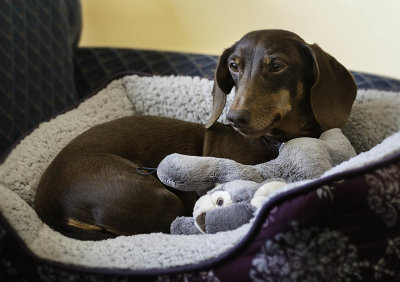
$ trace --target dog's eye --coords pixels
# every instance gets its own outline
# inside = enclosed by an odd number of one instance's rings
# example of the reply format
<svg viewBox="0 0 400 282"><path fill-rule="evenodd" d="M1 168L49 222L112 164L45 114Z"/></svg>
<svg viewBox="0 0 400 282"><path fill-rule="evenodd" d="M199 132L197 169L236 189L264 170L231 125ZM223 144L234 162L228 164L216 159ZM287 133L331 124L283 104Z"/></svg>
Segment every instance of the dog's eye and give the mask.
<svg viewBox="0 0 400 282"><path fill-rule="evenodd" d="M285 68L285 65L277 63L273 63L275 64L272 64L271 69L272 72L277 73L281 71Z"/></svg>
<svg viewBox="0 0 400 282"><path fill-rule="evenodd" d="M239 72L239 67L237 63L235 62L230 62L228 66L229 66L230 70L235 73Z"/></svg>

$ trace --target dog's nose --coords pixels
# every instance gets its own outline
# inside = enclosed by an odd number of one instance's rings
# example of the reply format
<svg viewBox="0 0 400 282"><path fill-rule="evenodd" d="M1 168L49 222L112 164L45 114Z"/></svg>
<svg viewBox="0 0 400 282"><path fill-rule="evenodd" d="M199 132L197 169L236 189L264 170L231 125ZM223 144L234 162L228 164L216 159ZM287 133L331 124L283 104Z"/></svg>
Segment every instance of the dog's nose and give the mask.
<svg viewBox="0 0 400 282"><path fill-rule="evenodd" d="M234 127L238 128L242 128L246 127L250 123L251 117L251 115L249 111L245 110L229 110L228 114L227 115L227 119L231 122Z"/></svg>

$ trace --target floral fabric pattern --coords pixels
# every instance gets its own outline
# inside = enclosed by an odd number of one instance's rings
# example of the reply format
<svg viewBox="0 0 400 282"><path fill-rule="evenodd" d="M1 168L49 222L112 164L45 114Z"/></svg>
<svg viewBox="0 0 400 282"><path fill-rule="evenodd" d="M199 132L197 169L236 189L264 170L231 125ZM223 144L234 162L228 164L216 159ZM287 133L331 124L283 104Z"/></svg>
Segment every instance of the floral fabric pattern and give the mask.
<svg viewBox="0 0 400 282"><path fill-rule="evenodd" d="M385 252L382 257L374 261L372 260L366 260L359 262L355 264L358 268L362 270L366 270L372 272L374 280L379 281L399 281L400 277L400 237L396 237L398 238L388 239Z"/></svg>
<svg viewBox="0 0 400 282"><path fill-rule="evenodd" d="M275 222L274 212L275 213L276 213L278 209L279 208L275 207L269 212L269 214L262 227L263 228L267 228L271 223Z"/></svg>
<svg viewBox="0 0 400 282"><path fill-rule="evenodd" d="M332 201L334 200L334 196L333 193L335 189L335 187L327 185L325 185L320 188L319 187L316 191L318 198L323 199L328 199Z"/></svg>
<svg viewBox="0 0 400 282"><path fill-rule="evenodd" d="M66 271L51 267L52 266L43 265L45 266L39 266L37 270L39 281L50 282L56 281L59 282L104 282L108 281L117 282L128 282L129 280L127 277L115 278L110 279L110 278L100 276L95 274L75 273L70 271Z"/></svg>
<svg viewBox="0 0 400 282"><path fill-rule="evenodd" d="M352 281L359 275L358 271L353 265L357 260L357 251L354 245L350 244L348 238L339 232L326 228L315 227L305 228L300 228L295 220L291 224L293 231L284 233L277 234L273 240L267 240L263 246L260 253L253 259L252 264L254 268L250 270L250 277L255 281L326 281L327 277L333 279L332 281Z"/></svg>
<svg viewBox="0 0 400 282"><path fill-rule="evenodd" d="M214 273L211 269L210 271L204 271L197 273L181 273L173 275L166 275L158 276L157 282L172 282L179 281L208 282L218 282L220 281L217 276L216 277Z"/></svg>
<svg viewBox="0 0 400 282"><path fill-rule="evenodd" d="M371 210L380 216L385 223L387 227L392 227L398 222L398 215L400 212L400 172L397 166L393 165L383 169L377 170L375 174L366 174L365 177L369 187L368 192L368 204Z"/></svg>

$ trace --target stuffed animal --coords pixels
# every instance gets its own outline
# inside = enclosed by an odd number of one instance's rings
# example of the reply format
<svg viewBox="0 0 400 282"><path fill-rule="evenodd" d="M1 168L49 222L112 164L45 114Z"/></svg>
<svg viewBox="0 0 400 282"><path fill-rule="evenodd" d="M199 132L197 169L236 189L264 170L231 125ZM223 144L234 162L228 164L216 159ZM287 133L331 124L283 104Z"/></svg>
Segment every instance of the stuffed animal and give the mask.
<svg viewBox="0 0 400 282"><path fill-rule="evenodd" d="M284 144L277 158L265 163L254 165L244 165L229 159L206 157L190 156L178 154L171 154L164 158L157 168L157 174L160 180L165 184L176 189L186 191L195 191L202 195L207 194L196 202L194 214L194 218L179 218L171 225L171 230L177 234L196 234L198 229L207 233L233 229L248 221L253 216L254 208L248 203L252 201L252 195L257 195L256 190L264 185L272 185L262 181L274 179L282 179L281 183L316 178L332 167L356 155L355 151L348 139L344 136L340 129L336 128L323 132L319 139L307 137L295 138ZM231 205L223 209L215 209L217 202L214 203L214 209L208 210L199 217L199 213L196 208L201 212L205 201L214 200L225 188L226 192L220 195L230 196ZM239 199L240 192L244 195L242 201L232 200ZM203 216L208 216L204 223L198 223L203 221ZM238 182L234 180L247 180L247 182ZM216 185L226 183L221 186Z"/></svg>
<svg viewBox="0 0 400 282"><path fill-rule="evenodd" d="M218 186L199 198L195 205L193 213L193 217L179 217L175 219L171 225L171 234L186 234L184 235L207 233L213 234L222 231L233 230L250 221L253 216L255 211L260 208L265 198L273 192L286 185L285 182L278 180L268 180L262 183L243 180L235 180Z"/></svg>
<svg viewBox="0 0 400 282"><path fill-rule="evenodd" d="M328 130L321 134L320 138L303 137L293 139L284 144L277 158L265 163L259 164L254 166L241 164L229 159L210 157L189 156L178 154L173 154L169 155L162 160L157 169L157 174L161 182L176 189L186 191L196 191L203 194L220 183L224 183L235 180L248 180L258 182L273 178L279 178L288 182L292 182L304 179L311 179L319 176L332 167L356 155L355 151L348 139L344 136L340 129L336 128Z"/></svg>

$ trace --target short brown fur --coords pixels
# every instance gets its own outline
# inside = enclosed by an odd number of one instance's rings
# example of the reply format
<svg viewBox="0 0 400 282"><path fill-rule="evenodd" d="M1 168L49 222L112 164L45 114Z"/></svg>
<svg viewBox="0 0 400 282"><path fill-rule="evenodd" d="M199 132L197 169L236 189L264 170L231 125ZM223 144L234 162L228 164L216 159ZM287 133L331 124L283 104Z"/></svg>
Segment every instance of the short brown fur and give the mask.
<svg viewBox="0 0 400 282"><path fill-rule="evenodd" d="M226 97L234 86L236 94L227 116L236 130L246 136L256 138L262 136L268 136L276 138L282 141L301 136L307 136L318 137L322 131L332 128L343 126L347 120L356 94L357 88L351 73L332 57L315 44L310 45L294 33L281 30L262 30L249 33L231 47L225 50L221 56L215 75L215 84L213 90L214 101L212 115L206 126L210 127L217 120L225 105ZM288 104L283 107L282 102ZM287 93L290 93L287 101Z"/></svg>
<svg viewBox="0 0 400 282"><path fill-rule="evenodd" d="M264 142L265 135L284 140L300 136L316 136L324 129L341 126L347 120L356 91L354 81L349 72L334 59L315 45L308 45L298 36L290 32L278 30L264 30L249 33L222 54L216 72L213 93L214 101L211 116L206 128L202 125L168 118L145 116L127 117L96 126L83 133L70 142L56 157L42 175L35 199L35 208L39 216L50 226L68 236L85 240L98 240L123 235L156 232L168 232L171 223L177 216L190 215L197 197L195 193L174 191L165 186L154 176L142 176L137 171L138 166L156 167L165 156L172 153L229 158L244 164L258 164L277 157L277 149ZM215 123L225 106L226 96L234 86L236 94L228 115L233 127ZM280 70L279 64L284 65L284 69Z"/></svg>

